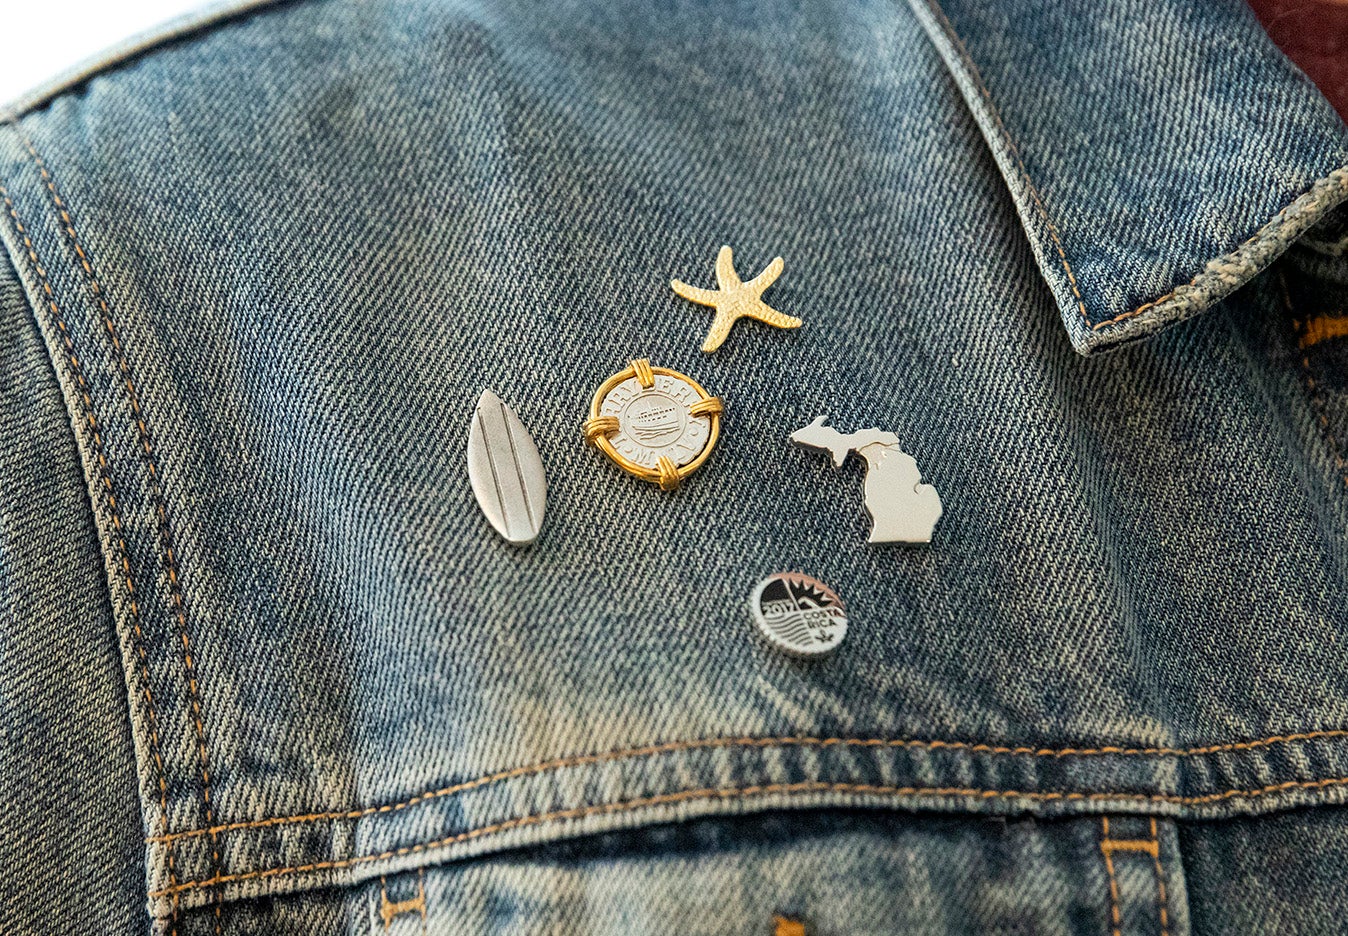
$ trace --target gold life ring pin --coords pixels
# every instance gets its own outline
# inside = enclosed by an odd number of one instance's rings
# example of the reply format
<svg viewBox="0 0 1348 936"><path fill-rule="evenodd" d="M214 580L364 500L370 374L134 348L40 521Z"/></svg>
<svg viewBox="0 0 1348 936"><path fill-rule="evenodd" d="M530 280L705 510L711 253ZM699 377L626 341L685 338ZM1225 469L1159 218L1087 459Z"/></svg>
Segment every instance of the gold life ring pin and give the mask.
<svg viewBox="0 0 1348 936"><path fill-rule="evenodd" d="M718 439L723 404L720 398L707 393L695 380L673 369L652 366L647 359L639 359L601 383L594 396L583 429L585 439L629 474L658 485L662 490L673 491L708 459Z"/></svg>

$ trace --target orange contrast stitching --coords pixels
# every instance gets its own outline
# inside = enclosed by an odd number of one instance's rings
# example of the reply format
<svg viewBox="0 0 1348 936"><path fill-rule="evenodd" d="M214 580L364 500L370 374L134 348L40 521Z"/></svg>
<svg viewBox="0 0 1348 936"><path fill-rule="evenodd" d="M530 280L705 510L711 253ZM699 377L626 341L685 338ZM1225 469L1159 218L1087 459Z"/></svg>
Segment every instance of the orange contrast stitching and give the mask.
<svg viewBox="0 0 1348 936"><path fill-rule="evenodd" d="M426 917L426 906L424 884L424 869L418 869L418 897L397 901L389 900L387 892L386 876L381 876L381 907L380 912L386 932L390 927L392 922L396 917L407 913L419 912L424 926Z"/></svg>
<svg viewBox="0 0 1348 936"><path fill-rule="evenodd" d="M34 245L7 190L0 185L0 194L40 281L53 320L59 331L86 410L86 417L92 436L99 475L106 493L120 560L122 576L127 590L134 642L140 666L143 693L146 703L152 756L156 766L162 821L168 822L167 785L158 729L158 719L153 699L148 661L138 602L116 497L112 487L110 464L102 439L99 419L81 364L46 272L39 259ZM173 848L169 847L167 858L168 871L171 887L177 884ZM175 935L178 918L178 901L175 893L172 912L173 930Z"/></svg>
<svg viewBox="0 0 1348 936"><path fill-rule="evenodd" d="M1109 801L1193 805L1235 798L1253 798L1294 789L1313 789L1348 784L1348 776L1315 781L1296 781L1250 790L1233 790L1200 796L1118 793L1076 793L1008 791L973 788L935 788L882 786L865 784L809 782L698 789L518 817L431 841L353 858L258 870L190 881L148 893L153 898L241 881L317 871L347 868L375 861L415 854L522 827L586 817L626 812L642 808L699 800L741 799L774 794L842 793L897 798L961 796L985 799L1018 799L1034 801Z"/></svg>
<svg viewBox="0 0 1348 936"><path fill-rule="evenodd" d="M1161 936L1169 936L1169 918L1167 892L1163 867L1161 861L1157 822L1156 817L1150 817L1151 844L1158 889L1158 912L1161 929Z"/></svg>
<svg viewBox="0 0 1348 936"><path fill-rule="evenodd" d="M802 921L786 918L779 915L774 917L774 936L806 936L806 929Z"/></svg>
<svg viewBox="0 0 1348 936"><path fill-rule="evenodd" d="M198 829L151 837L146 841L161 842L224 832L314 821L359 819L371 815L397 811L431 800L517 777L549 772L560 769L689 750L735 747L764 748L783 746L816 747L875 747L895 749L950 750L989 754L1059 758L1073 756L1163 756L1186 757L1256 749L1279 743L1348 737L1348 729L1333 729L1269 737L1255 740L1185 748L1156 747L1136 748L1113 746L1090 748L1058 748L1010 747L968 742L907 739L874 739L795 737L754 738L744 737L684 741L557 759L489 774L454 785L421 793L400 802L347 810L277 817L232 823L208 829Z"/></svg>
<svg viewBox="0 0 1348 936"><path fill-rule="evenodd" d="M1161 861L1157 822L1155 817L1150 817L1150 838L1125 840L1110 838L1109 820L1106 815L1102 820L1102 836L1100 847L1105 859L1110 891L1110 905L1114 936L1120 934L1121 924L1118 889L1112 855L1117 852L1130 852L1146 854L1152 857L1157 884L1158 902L1158 918L1161 929L1161 936L1169 936L1169 920L1167 894Z"/></svg>
<svg viewBox="0 0 1348 936"><path fill-rule="evenodd" d="M177 620L200 763L204 814L208 828L214 824L208 752L203 722L201 701L188 634L185 605L174 555L172 533L169 523L154 450L138 393L133 383L128 360L119 338L110 307L91 260L81 244L72 219L43 160L29 137L15 125L23 142L49 193L100 309L127 393L150 477L150 494L155 507L173 608ZM217 835L211 834L213 872L218 874L222 870ZM215 933L220 934L221 905L215 905Z"/></svg>
<svg viewBox="0 0 1348 936"><path fill-rule="evenodd" d="M424 868L418 868L418 896L417 901L421 919L421 928L423 935L426 931L427 912L426 903L425 888L424 884L425 880L425 873Z"/></svg>
<svg viewBox="0 0 1348 936"><path fill-rule="evenodd" d="M1297 318L1285 274L1279 270L1279 282L1285 307L1291 317L1294 331L1298 333L1300 346L1303 352L1300 358L1300 362L1304 378L1311 400L1311 405L1321 429L1329 444L1334 463L1338 471L1342 473L1345 486L1348 487L1348 461L1330 422L1324 397L1313 375L1308 354L1305 350L1309 344L1306 340L1306 323Z"/></svg>
<svg viewBox="0 0 1348 936"><path fill-rule="evenodd" d="M1299 343L1301 348L1307 348L1326 340L1348 336L1348 317L1339 312L1333 315L1322 315L1309 319L1303 323L1303 328Z"/></svg>
<svg viewBox="0 0 1348 936"><path fill-rule="evenodd" d="M1111 853L1118 852L1138 852L1154 856L1158 847L1153 840L1132 840L1106 839L1101 846Z"/></svg>
<svg viewBox="0 0 1348 936"><path fill-rule="evenodd" d="M381 889L381 903L380 914L384 924L385 932L389 929L391 919L388 914L387 909L390 905L387 892L387 883L386 876L381 875L380 879Z"/></svg>
<svg viewBox="0 0 1348 936"><path fill-rule="evenodd" d="M931 9L941 21L950 40L957 46L971 77L987 105L989 111L1000 130L1003 139L1013 156L1025 184L1053 242L1083 320L1088 327L1097 328L1091 323L1073 271L1066 257L1065 251L1057 230L1050 218L1041 197L1031 179L1014 140L1003 122L988 90L974 61L952 24L939 5L939 0L931 0Z"/></svg>
<svg viewBox="0 0 1348 936"><path fill-rule="evenodd" d="M424 935L426 928L427 913L424 881L425 883L425 875L424 868L418 868L418 895L417 902L421 920L421 928Z"/></svg>
<svg viewBox="0 0 1348 936"><path fill-rule="evenodd" d="M1100 847L1105 863L1107 873L1109 908L1112 927L1111 931L1112 936L1121 936L1121 914L1118 885L1112 858L1112 852L1109 828L1109 820L1106 815L1102 820L1102 835Z"/></svg>
<svg viewBox="0 0 1348 936"><path fill-rule="evenodd" d="M1227 253L1210 262L1187 283L1156 299L1143 304L1130 312L1126 312L1107 320L1102 321L1092 326L1093 331L1136 316L1173 298L1182 289L1191 287L1209 272L1208 268L1211 264L1225 259L1265 237L1268 231L1280 224L1286 212L1298 204L1302 198L1311 192L1314 186L1290 202L1268 221L1261 225L1252 236ZM1345 169L1338 169L1325 178L1330 178L1343 172Z"/></svg>

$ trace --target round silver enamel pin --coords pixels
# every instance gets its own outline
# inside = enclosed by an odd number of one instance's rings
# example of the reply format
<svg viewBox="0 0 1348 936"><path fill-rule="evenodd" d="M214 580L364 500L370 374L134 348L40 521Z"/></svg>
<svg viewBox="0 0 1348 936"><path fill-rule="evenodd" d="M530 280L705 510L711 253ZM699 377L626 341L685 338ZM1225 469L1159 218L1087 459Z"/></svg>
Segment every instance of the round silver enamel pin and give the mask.
<svg viewBox="0 0 1348 936"><path fill-rule="evenodd" d="M843 602L831 588L811 577L797 573L784 572L771 575L758 583L752 595L751 608L756 625L767 640L777 649L792 656L808 659L820 658L829 655L843 640L847 631L847 619Z"/></svg>

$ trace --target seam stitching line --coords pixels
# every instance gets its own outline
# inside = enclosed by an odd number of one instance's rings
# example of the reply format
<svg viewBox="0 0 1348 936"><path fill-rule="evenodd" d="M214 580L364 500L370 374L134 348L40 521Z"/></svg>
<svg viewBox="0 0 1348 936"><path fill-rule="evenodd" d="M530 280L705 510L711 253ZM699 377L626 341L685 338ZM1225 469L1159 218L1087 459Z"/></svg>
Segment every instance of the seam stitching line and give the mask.
<svg viewBox="0 0 1348 936"><path fill-rule="evenodd" d="M387 891L387 875L381 876L381 907L380 912L385 932L389 929L394 919L405 914L416 912L420 914L423 928L426 915L426 908L424 884L424 869L418 868L418 893L416 897L394 901L389 899Z"/></svg>
<svg viewBox="0 0 1348 936"><path fill-rule="evenodd" d="M1114 936L1121 932L1122 926L1120 896L1113 857L1115 853L1133 853L1147 855L1152 858L1156 879L1158 899L1158 918L1162 936L1169 936L1169 930L1164 877L1160 862L1156 818L1150 815L1150 838L1117 839L1110 836L1109 816L1102 816L1102 836L1099 845L1105 861L1109 887L1110 913Z"/></svg>
<svg viewBox="0 0 1348 936"><path fill-rule="evenodd" d="M15 124L23 143L40 174L101 312L127 393L150 478L150 492L158 520L158 530L174 614L177 621L198 749L204 813L208 827L214 825L209 766L210 762L203 721L201 700L189 637L185 606L173 548L173 534L169 523L165 498L159 480L159 472L147 422L132 376L128 359L117 332L111 308L90 257L82 246L71 216L57 189L53 178L30 138ZM217 835L211 834L212 874L220 874L222 869ZM214 930L217 935L221 932L221 905L216 902Z"/></svg>
<svg viewBox="0 0 1348 936"><path fill-rule="evenodd" d="M158 520L158 530L174 614L177 621L198 749L204 813L208 828L214 825L208 751L203 722L201 700L189 637L185 606L173 548L173 538L146 417L142 410L139 394L134 385L128 359L119 337L106 293L76 232L73 220L57 189L53 178L30 138L15 124L23 143L40 174L101 312L104 326L109 336L128 397L150 479L150 492ZM212 873L219 875L222 870L217 834L211 833ZM221 905L216 902L214 930L217 935L221 932Z"/></svg>
<svg viewBox="0 0 1348 936"><path fill-rule="evenodd" d="M421 923L421 932L424 936L427 932L427 912L425 888L425 868L418 868L418 898Z"/></svg>
<svg viewBox="0 0 1348 936"><path fill-rule="evenodd" d="M300 873L347 868L366 863L424 852L519 828L598 815L622 813L648 807L700 800L741 800L773 794L848 793L898 799L951 796L976 796L982 799L1021 799L1035 801L1099 801L1161 803L1193 805L1235 798L1256 798L1278 792L1348 785L1348 776L1312 781L1296 781L1250 790L1232 790L1200 796L1122 793L1080 793L1008 791L973 788L945 788L903 787L850 783L809 782L698 789L516 817L435 840L346 859L321 861L300 865L262 869L185 882L149 893L150 899L237 882Z"/></svg>
<svg viewBox="0 0 1348 936"><path fill-rule="evenodd" d="M1193 287L1199 280L1210 274L1212 265L1227 262L1234 262L1233 258L1245 248L1262 240L1270 230L1276 228L1282 221L1287 212L1300 204L1303 198L1315 191L1320 182L1343 174L1348 167L1343 167L1333 171L1321 179L1317 180L1310 187L1293 199L1262 225L1248 238L1224 254L1208 262L1188 283L1178 286L1165 295L1144 304L1130 311L1092 325L1093 331L1139 315L1173 298L1182 290Z"/></svg>
<svg viewBox="0 0 1348 936"><path fill-rule="evenodd" d="M1153 858L1157 883L1158 905L1158 914L1161 932L1161 936L1170 936L1167 892L1163 867L1160 855L1160 845L1156 817L1149 817L1152 849L1151 853Z"/></svg>
<svg viewBox="0 0 1348 936"><path fill-rule="evenodd" d="M1087 327L1095 328L1090 319L1073 271L1067 257L1056 227L1051 220L1044 203L1030 176L1012 136L1003 121L978 68L963 41L942 9L938 0L930 0L930 7L941 22L945 31L960 55L968 72L998 127L1003 140L1013 157L1033 202L1049 234L1067 278L1083 322Z"/></svg>
<svg viewBox="0 0 1348 936"><path fill-rule="evenodd" d="M165 842L208 834L322 820L352 820L371 815L397 811L431 800L517 777L550 772L561 769L691 750L743 747L750 748L792 747L875 747L891 749L950 750L978 753L1055 759L1072 756L1186 757L1257 749L1281 743L1323 739L1348 738L1348 729L1332 729L1320 731L1274 736L1256 740L1185 748L1133 748L1114 746L1091 748L1058 748L1009 747L967 742L907 739L876 739L797 737L750 738L742 737L683 741L552 760L489 774L464 782L422 793L398 802L348 810L277 817L232 823L208 829L195 829L147 838L151 842Z"/></svg>
<svg viewBox="0 0 1348 936"><path fill-rule="evenodd" d="M126 586L133 633L133 643L138 657L147 711L152 754L156 767L162 823L168 823L167 782L158 727L158 719L153 698L146 645L123 527L111 478L110 460L102 440L100 421L82 366L45 269L41 263L33 243L6 188L0 184L0 193L18 235L38 276L54 323L60 333L85 409L85 417L92 436L99 477L105 490L120 561L122 577ZM171 888L177 884L173 846L167 848L167 864ZM175 893L172 908L172 935L176 936L178 919L178 900Z"/></svg>
<svg viewBox="0 0 1348 936"><path fill-rule="evenodd" d="M387 891L387 882L386 875L381 875L380 880L380 891L381 895L380 914L383 924L383 930L388 931L391 922L387 910L390 904Z"/></svg>
<svg viewBox="0 0 1348 936"><path fill-rule="evenodd" d="M1111 925L1111 936L1121 936L1121 915L1118 884L1112 857L1112 852L1108 816L1101 816L1102 830L1100 844L1100 849L1104 859L1107 875L1109 913Z"/></svg>

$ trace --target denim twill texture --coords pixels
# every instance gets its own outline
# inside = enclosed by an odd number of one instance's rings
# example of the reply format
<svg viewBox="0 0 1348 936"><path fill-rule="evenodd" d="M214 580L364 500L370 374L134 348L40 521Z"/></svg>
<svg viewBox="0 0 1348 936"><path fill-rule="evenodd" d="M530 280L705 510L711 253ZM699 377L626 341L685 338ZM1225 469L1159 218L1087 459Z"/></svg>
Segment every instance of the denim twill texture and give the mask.
<svg viewBox="0 0 1348 936"><path fill-rule="evenodd" d="M27 99L0 132L4 244L18 285L0 283L6 331L3 580L14 622L6 637L3 784L21 802L0 843L10 867L0 929L139 927L161 933L310 932L763 932L782 914L820 933L1330 931L1347 887L1336 853L1348 775L1348 687L1341 646L1348 603L1342 344L1307 340L1342 303L1346 132L1336 115L1235 2L1015 9L963 3L534 4L312 0L256 6L187 27ZM619 474L579 442L592 389L636 355L691 374L728 403L715 457L673 497ZM947 508L931 548L868 547L858 464L835 471L785 437L823 412L836 426L896 431ZM530 425L550 474L548 525L530 551L503 545L474 506L463 462L469 415L489 385ZM797 663L756 640L745 606L754 582L775 570L806 570L844 596L849 638L827 662ZM791 333L743 324L713 357L697 351L707 319L668 291L669 278L703 279L723 242L747 270L786 257L771 301L807 323Z"/></svg>

